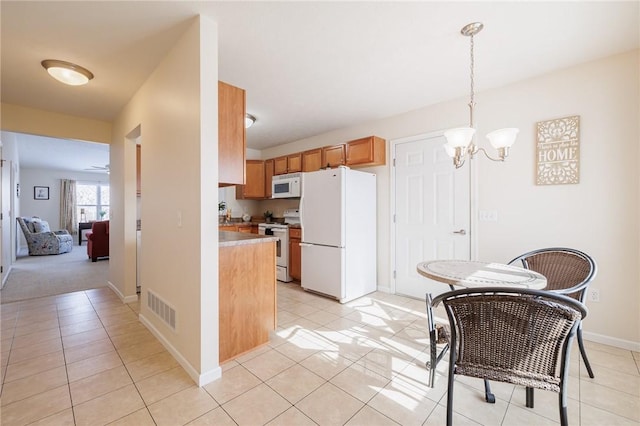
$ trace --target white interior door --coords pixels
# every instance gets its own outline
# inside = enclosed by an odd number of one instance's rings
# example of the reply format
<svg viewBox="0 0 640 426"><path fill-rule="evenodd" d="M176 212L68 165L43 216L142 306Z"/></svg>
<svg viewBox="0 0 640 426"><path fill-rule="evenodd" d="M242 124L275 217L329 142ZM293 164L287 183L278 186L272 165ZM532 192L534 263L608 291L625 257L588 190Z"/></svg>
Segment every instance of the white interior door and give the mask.
<svg viewBox="0 0 640 426"><path fill-rule="evenodd" d="M0 231L0 261L1 269L0 276L0 288L4 285L11 262L11 245L12 241L11 236L11 224L12 226L10 203L11 205L11 171L12 163L9 161L1 160L2 165L0 191L0 209L2 217ZM2 148L0 145L0 159L2 156Z"/></svg>
<svg viewBox="0 0 640 426"><path fill-rule="evenodd" d="M416 265L422 261L440 259L470 259L470 211L469 164L456 170L443 147L446 140L440 133L415 137L395 142L392 146L392 152L395 163L393 181L395 198L393 206L395 210L394 236L395 270L395 289L396 293L424 299L427 292L438 294L450 289L446 286L423 277L416 272Z"/></svg>

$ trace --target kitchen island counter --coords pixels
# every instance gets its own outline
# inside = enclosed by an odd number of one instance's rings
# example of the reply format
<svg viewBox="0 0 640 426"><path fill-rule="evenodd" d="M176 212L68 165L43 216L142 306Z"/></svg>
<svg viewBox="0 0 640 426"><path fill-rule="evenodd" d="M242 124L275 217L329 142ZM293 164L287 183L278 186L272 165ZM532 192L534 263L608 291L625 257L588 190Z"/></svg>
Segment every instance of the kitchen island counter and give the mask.
<svg viewBox="0 0 640 426"><path fill-rule="evenodd" d="M241 245L254 244L260 244L270 242L275 242L279 239L277 237L238 232L228 231L219 231L219 247L228 247Z"/></svg>
<svg viewBox="0 0 640 426"><path fill-rule="evenodd" d="M219 361L223 363L268 343L270 332L276 329L277 290L276 285L276 245L277 237L237 232L219 231L219 355Z"/></svg>

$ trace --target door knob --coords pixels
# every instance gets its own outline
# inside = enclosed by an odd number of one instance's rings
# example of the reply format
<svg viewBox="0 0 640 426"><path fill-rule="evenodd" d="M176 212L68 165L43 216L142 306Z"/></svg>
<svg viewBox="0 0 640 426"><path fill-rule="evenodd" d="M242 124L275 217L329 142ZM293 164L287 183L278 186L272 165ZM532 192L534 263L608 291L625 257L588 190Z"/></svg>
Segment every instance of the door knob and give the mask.
<svg viewBox="0 0 640 426"><path fill-rule="evenodd" d="M461 229L458 231L454 231L453 233L455 234L466 235L466 231L465 229Z"/></svg>

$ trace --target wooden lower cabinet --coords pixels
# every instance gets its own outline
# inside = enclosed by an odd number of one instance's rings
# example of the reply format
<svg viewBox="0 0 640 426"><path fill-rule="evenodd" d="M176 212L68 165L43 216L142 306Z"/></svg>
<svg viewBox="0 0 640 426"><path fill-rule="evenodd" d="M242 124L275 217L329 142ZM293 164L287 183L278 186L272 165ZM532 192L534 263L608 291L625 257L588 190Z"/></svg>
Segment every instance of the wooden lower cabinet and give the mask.
<svg viewBox="0 0 640 426"><path fill-rule="evenodd" d="M244 224L233 225L219 225L219 231L228 231L245 233L249 233L258 234L259 232L257 224Z"/></svg>
<svg viewBox="0 0 640 426"><path fill-rule="evenodd" d="M294 228L290 228L289 233L289 275L295 280L299 282L301 281L301 249L300 245L301 239L301 229Z"/></svg>
<svg viewBox="0 0 640 426"><path fill-rule="evenodd" d="M270 331L275 330L277 324L276 281L276 246L274 241L265 243L245 244L219 248L219 361L222 363L268 343Z"/></svg>

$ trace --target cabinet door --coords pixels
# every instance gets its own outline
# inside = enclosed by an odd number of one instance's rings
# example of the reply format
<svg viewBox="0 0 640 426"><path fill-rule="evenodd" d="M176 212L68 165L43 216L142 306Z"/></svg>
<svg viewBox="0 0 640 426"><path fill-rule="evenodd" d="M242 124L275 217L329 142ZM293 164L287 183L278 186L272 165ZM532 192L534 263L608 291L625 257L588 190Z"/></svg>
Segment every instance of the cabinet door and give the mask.
<svg viewBox="0 0 640 426"><path fill-rule="evenodd" d="M265 166L265 198L270 199L272 198L272 178L274 174L274 161L275 160L271 159L264 162Z"/></svg>
<svg viewBox="0 0 640 426"><path fill-rule="evenodd" d="M297 281L301 281L301 248L299 244L301 240L300 239L290 238L289 246L289 273L292 278Z"/></svg>
<svg viewBox="0 0 640 426"><path fill-rule="evenodd" d="M293 173L302 171L302 154L300 153L295 153L297 154L292 154L287 156L287 173Z"/></svg>
<svg viewBox="0 0 640 426"><path fill-rule="evenodd" d="M246 183L243 187L242 192L243 199L263 199L265 195L265 169L264 162L260 160L246 160L246 172L247 176Z"/></svg>
<svg viewBox="0 0 640 426"><path fill-rule="evenodd" d="M284 156L283 157L279 157L274 159L274 175L279 175L288 173L287 172L287 158L288 157Z"/></svg>
<svg viewBox="0 0 640 426"><path fill-rule="evenodd" d="M218 120L219 132L218 151L219 182L221 186L245 183L245 158L246 146L244 120L245 112L245 91L241 89L222 82L218 82Z"/></svg>
<svg viewBox="0 0 640 426"><path fill-rule="evenodd" d="M345 147L344 143L339 145L323 147L323 166L335 167L345 164Z"/></svg>
<svg viewBox="0 0 640 426"><path fill-rule="evenodd" d="M306 151L302 153L302 172L311 172L319 170L323 167L322 160L322 148Z"/></svg>
<svg viewBox="0 0 640 426"><path fill-rule="evenodd" d="M381 165L385 164L385 140L371 135L370 137L360 139L348 142L346 145L346 165Z"/></svg>

